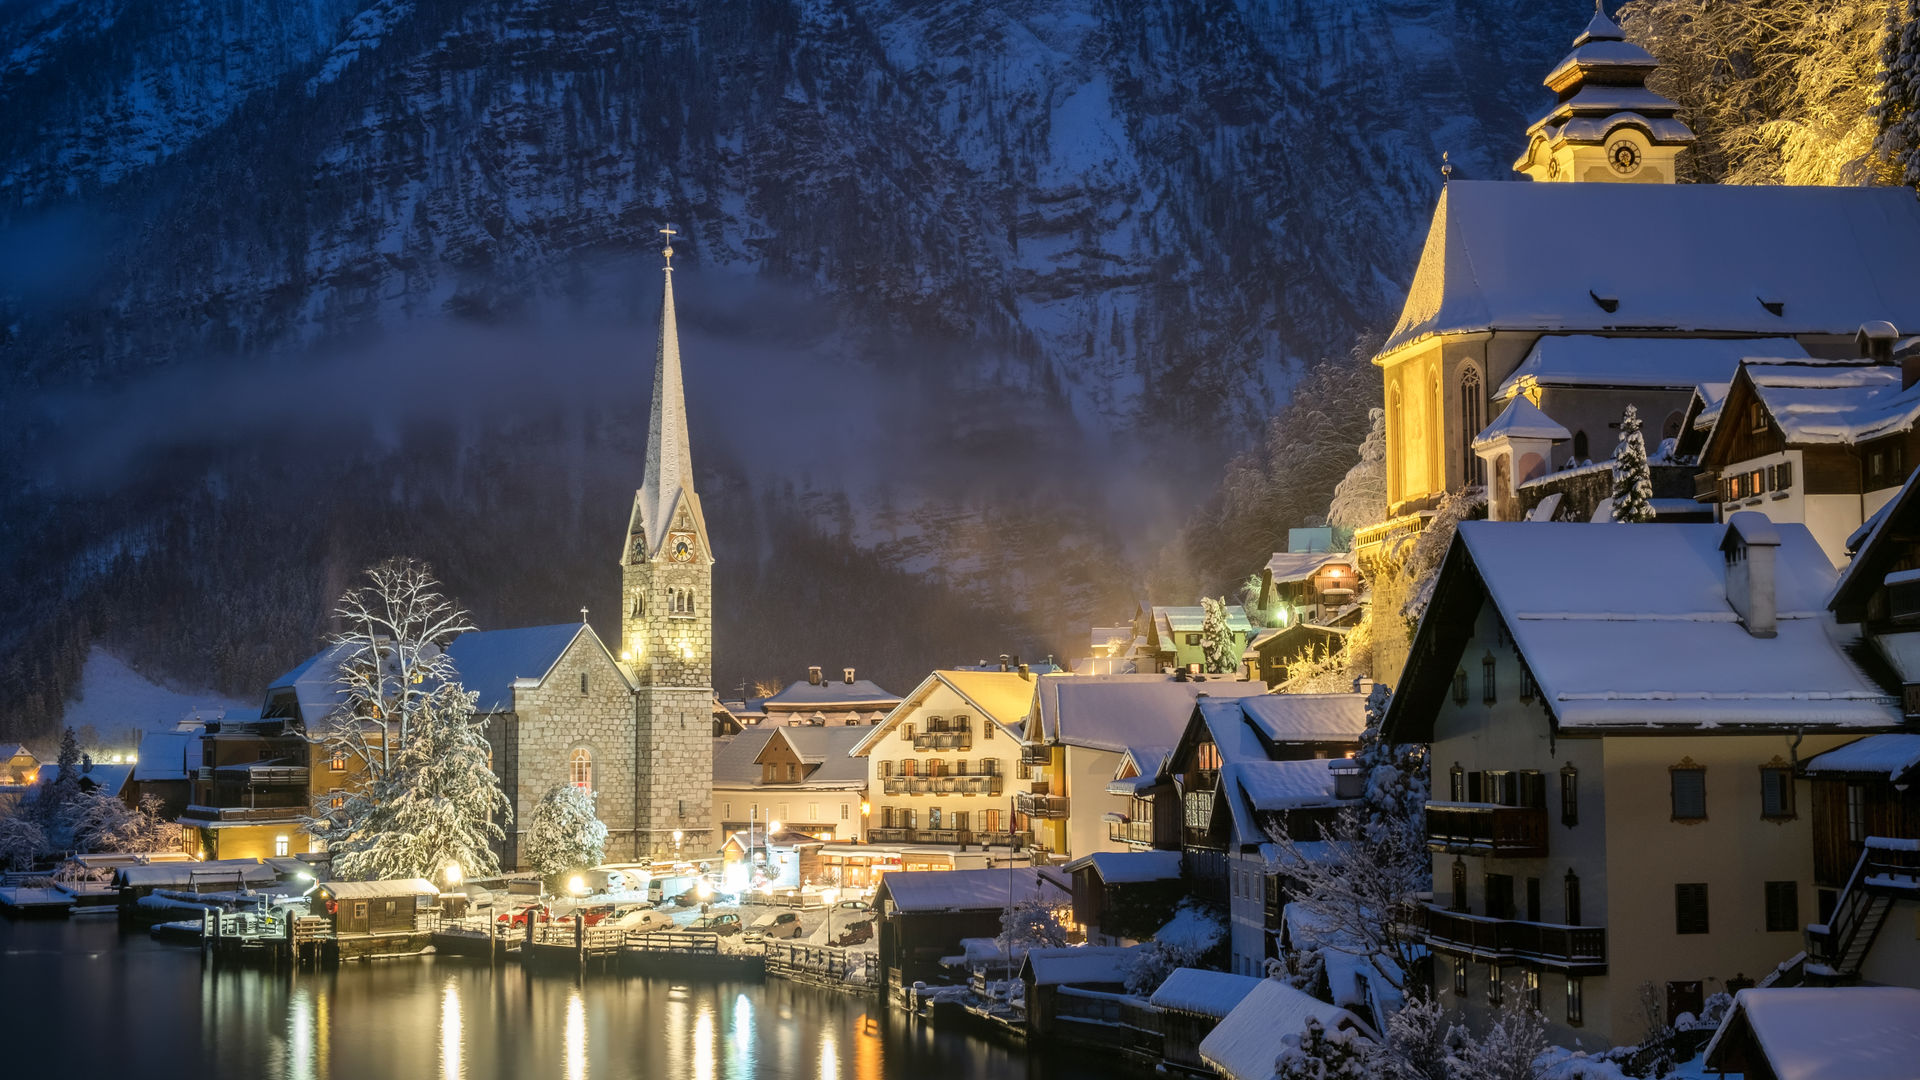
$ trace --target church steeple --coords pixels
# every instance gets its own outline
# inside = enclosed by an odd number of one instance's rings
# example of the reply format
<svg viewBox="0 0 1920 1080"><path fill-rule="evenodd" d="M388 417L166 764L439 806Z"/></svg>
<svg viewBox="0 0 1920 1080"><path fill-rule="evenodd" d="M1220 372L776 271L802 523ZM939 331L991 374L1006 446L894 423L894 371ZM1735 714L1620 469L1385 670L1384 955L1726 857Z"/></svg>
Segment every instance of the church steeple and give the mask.
<svg viewBox="0 0 1920 1080"><path fill-rule="evenodd" d="M1695 140L1694 132L1676 115L1680 106L1645 87L1646 80L1660 64L1643 48L1626 40L1626 35L1596 0L1594 16L1574 42L1572 51L1554 67L1543 82L1559 96L1554 108L1528 128L1529 147L1513 167L1532 179L1550 181L1675 182L1675 156Z"/></svg>
<svg viewBox="0 0 1920 1080"><path fill-rule="evenodd" d="M662 255L666 258L649 436L643 483L637 500L638 522L646 538L646 557L658 556L682 503L694 500L689 441L673 292L671 229L666 228L660 230L668 239ZM630 544L629 559L634 555Z"/></svg>

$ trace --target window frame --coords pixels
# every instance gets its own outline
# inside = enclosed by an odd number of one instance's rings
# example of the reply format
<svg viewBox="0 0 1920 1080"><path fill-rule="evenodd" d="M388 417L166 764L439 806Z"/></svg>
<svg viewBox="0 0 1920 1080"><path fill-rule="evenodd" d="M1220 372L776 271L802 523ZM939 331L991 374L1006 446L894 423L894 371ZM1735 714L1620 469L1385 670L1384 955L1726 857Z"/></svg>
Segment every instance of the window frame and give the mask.
<svg viewBox="0 0 1920 1080"><path fill-rule="evenodd" d="M1584 1018L1584 990L1582 977L1569 974L1566 978L1565 1001L1566 1022L1571 1026L1582 1026Z"/></svg>
<svg viewBox="0 0 1920 1080"><path fill-rule="evenodd" d="M1489 963L1489 982L1487 996L1487 1000L1490 1005L1499 1006L1504 1003L1504 990L1502 969L1500 963Z"/></svg>
<svg viewBox="0 0 1920 1080"><path fill-rule="evenodd" d="M1674 884L1675 935L1707 935L1711 933L1710 907L1710 890L1707 882L1687 882Z"/></svg>
<svg viewBox="0 0 1920 1080"><path fill-rule="evenodd" d="M1565 763L1559 771L1561 783L1561 824L1566 827L1576 827L1579 821L1579 793L1578 789L1579 769L1570 761Z"/></svg>
<svg viewBox="0 0 1920 1080"><path fill-rule="evenodd" d="M1669 767L1670 779L1670 820L1677 823L1690 823L1703 822L1709 819L1707 800L1706 768L1693 762L1687 757L1680 763ZM1681 810L1679 784L1681 774L1689 774L1697 778L1699 786L1698 800L1699 804L1697 816L1683 816Z"/></svg>
<svg viewBox="0 0 1920 1080"><path fill-rule="evenodd" d="M587 747L575 747L570 750L568 758L568 783L572 786L589 791L593 790L593 757L591 749Z"/></svg>
<svg viewBox="0 0 1920 1080"><path fill-rule="evenodd" d="M1763 912L1765 933L1796 933L1803 929L1799 916L1798 881L1765 881L1763 885Z"/></svg>
<svg viewBox="0 0 1920 1080"><path fill-rule="evenodd" d="M1797 818L1793 771L1790 765L1779 764L1760 765L1761 816L1764 821L1789 821ZM1780 798L1778 807L1770 808L1768 804L1767 784L1770 775L1776 776Z"/></svg>

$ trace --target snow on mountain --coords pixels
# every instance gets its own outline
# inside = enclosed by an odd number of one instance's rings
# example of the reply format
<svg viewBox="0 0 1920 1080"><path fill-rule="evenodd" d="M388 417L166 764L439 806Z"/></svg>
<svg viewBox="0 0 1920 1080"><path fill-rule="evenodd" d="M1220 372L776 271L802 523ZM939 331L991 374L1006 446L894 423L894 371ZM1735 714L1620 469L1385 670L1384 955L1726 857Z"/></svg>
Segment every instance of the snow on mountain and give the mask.
<svg viewBox="0 0 1920 1080"><path fill-rule="evenodd" d="M151 680L133 670L126 662L109 651L97 647L87 656L78 690L66 712L64 723L78 730L90 727L103 747L131 749L138 745L137 734L129 738L129 732L173 730L180 721L191 718L214 719L226 713L238 715L259 709L257 702L251 705L208 690L181 690Z"/></svg>

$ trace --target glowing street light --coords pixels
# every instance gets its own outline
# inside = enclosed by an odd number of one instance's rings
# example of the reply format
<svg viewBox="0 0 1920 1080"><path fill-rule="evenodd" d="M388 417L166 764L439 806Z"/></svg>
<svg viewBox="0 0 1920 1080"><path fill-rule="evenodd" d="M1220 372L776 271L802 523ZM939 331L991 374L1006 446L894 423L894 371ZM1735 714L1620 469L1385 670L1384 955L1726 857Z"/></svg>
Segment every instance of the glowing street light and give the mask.
<svg viewBox="0 0 1920 1080"><path fill-rule="evenodd" d="M578 875L573 875L568 882L568 890L576 897L580 897L586 895L588 888L587 884L582 876Z"/></svg>
<svg viewBox="0 0 1920 1080"><path fill-rule="evenodd" d="M463 872L461 866L456 862L450 862L443 871L449 889L457 889L463 881Z"/></svg>

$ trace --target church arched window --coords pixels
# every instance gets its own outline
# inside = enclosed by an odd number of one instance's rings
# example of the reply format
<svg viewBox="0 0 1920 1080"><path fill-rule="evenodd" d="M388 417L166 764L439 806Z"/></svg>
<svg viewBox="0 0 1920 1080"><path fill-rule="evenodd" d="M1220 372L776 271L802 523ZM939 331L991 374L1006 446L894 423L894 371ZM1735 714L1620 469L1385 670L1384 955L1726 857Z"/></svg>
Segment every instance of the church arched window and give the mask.
<svg viewBox="0 0 1920 1080"><path fill-rule="evenodd" d="M1484 414L1484 395L1481 377L1477 368L1470 364L1463 368L1460 380L1462 419L1461 436L1463 475L1467 486L1485 485L1484 463L1474 452L1472 446L1474 440L1485 425Z"/></svg>
<svg viewBox="0 0 1920 1080"><path fill-rule="evenodd" d="M642 617L645 613L645 604L644 591L636 590L632 596L630 613L632 617Z"/></svg>
<svg viewBox="0 0 1920 1080"><path fill-rule="evenodd" d="M592 789L592 755L589 749L583 747L572 749L569 760L569 781L573 786L583 789Z"/></svg>

